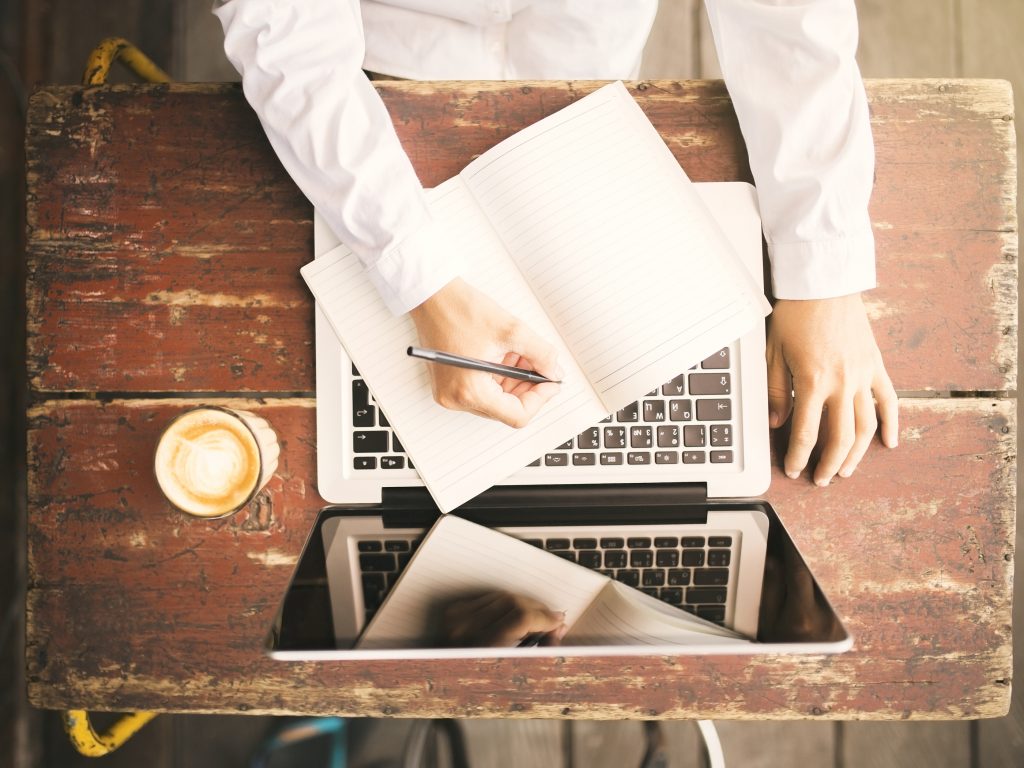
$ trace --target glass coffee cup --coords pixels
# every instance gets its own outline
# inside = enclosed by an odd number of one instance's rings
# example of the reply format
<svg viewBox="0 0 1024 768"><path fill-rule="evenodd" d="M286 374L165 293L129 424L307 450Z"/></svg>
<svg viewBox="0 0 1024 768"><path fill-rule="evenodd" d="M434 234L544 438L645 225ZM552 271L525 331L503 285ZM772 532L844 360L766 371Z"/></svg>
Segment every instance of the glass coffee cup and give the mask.
<svg viewBox="0 0 1024 768"><path fill-rule="evenodd" d="M162 432L156 448L154 467L158 483L165 497L177 509L190 515L210 519L221 518L234 514L249 504L276 471L280 450L276 434L265 419L250 412L217 406L200 406L188 410L174 418Z"/></svg>

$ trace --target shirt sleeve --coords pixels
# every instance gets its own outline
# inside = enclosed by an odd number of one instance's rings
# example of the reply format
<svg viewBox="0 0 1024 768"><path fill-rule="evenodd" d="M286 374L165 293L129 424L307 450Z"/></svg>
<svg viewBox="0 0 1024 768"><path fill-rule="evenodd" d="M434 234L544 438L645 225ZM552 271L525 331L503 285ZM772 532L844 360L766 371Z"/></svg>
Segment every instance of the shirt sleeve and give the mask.
<svg viewBox="0 0 1024 768"><path fill-rule="evenodd" d="M723 74L743 132L757 189L771 263L774 292L777 298L804 299L835 297L875 287L874 239L867 209L874 176L874 152L866 94L856 61L857 19L853 0L705 0Z"/></svg>
<svg viewBox="0 0 1024 768"><path fill-rule="evenodd" d="M241 75L244 94L258 116L272 146L288 173L335 233L363 262L370 278L391 311L399 315L420 304L458 274L461 268L445 246L444 234L433 224L420 182L399 141L384 105L361 69L365 52L358 0L305 0L299 3L276 0L216 0L214 10L224 29L226 55Z"/></svg>

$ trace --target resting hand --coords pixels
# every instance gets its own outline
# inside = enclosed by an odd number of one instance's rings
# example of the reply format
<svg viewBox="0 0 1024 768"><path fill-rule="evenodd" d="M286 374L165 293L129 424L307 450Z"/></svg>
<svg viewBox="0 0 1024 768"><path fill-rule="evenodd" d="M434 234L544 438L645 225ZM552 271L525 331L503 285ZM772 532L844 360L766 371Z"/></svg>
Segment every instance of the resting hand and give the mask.
<svg viewBox="0 0 1024 768"><path fill-rule="evenodd" d="M488 297L460 279L455 279L410 312L423 346L447 352L536 371L551 379L562 379L557 360L557 350L539 337L523 323L500 307ZM494 419L513 427L524 427L546 402L559 391L557 383L535 384L497 375L445 365L428 364L435 401L445 407Z"/></svg>
<svg viewBox="0 0 1024 768"><path fill-rule="evenodd" d="M528 635L541 632L548 633L541 644L549 645L557 644L565 633L564 614L549 610L542 604L528 597L502 592L491 592L450 603L444 610L443 619L444 633L449 644L458 647L493 647L514 646Z"/></svg>
<svg viewBox="0 0 1024 768"><path fill-rule="evenodd" d="M812 450L818 440L823 408L826 412L821 454L813 476L818 486L828 485L835 473L847 478L853 472L869 446L880 420L882 443L894 449L898 441L898 406L896 393L886 372L859 293L847 296L817 300L778 300L770 320L767 349L770 426L774 428L784 423L792 410L793 418L790 440L784 463L785 473L795 479L806 466Z"/></svg>

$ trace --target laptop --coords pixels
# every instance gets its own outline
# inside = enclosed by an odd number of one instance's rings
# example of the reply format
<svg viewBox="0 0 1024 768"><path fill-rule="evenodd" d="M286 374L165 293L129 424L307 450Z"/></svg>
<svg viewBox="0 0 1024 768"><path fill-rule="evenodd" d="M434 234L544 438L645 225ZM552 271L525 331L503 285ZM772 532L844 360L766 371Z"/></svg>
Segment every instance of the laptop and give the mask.
<svg viewBox="0 0 1024 768"><path fill-rule="evenodd" d="M779 554L793 545L777 517L765 503L721 501L758 496L770 482L764 329L756 326L751 332L544 455L456 512L609 576L703 620L754 638L767 638L762 608L770 541L774 538L778 562L802 563L802 558ZM372 392L349 360L319 306L316 310L318 491L333 505L322 511L288 592L293 606L299 594L319 594L320 613L330 615L330 631L323 629L317 641L303 636L315 623L306 615L296 635L287 624L286 599L267 644L277 658L374 657L374 652L352 650L358 635L383 601L438 513L417 476L415 468L373 400ZM746 183L697 183L698 192L758 284L763 284L761 227L753 188ZM802 646L837 650L850 640L837 620L828 623L841 629ZM337 239L317 216L315 223L315 252L318 258L336 246ZM432 649L431 655L464 653L466 649ZM572 650L581 653L613 653L605 647ZM543 649L515 649L519 652L544 653Z"/></svg>

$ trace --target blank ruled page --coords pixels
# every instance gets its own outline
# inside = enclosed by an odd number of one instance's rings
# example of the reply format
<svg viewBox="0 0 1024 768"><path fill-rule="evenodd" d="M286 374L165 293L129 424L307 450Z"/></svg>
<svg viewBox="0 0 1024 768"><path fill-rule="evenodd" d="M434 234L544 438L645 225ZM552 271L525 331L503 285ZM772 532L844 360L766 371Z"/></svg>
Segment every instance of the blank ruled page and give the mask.
<svg viewBox="0 0 1024 768"><path fill-rule="evenodd" d="M460 175L487 216L609 411L616 410L742 335L769 310L767 304L656 131L620 82L603 88L508 139L470 164Z"/></svg>
<svg viewBox="0 0 1024 768"><path fill-rule="evenodd" d="M475 415L447 410L434 402L425 362L406 356L407 346L419 344L413 323L408 316L393 317L366 276L362 264L345 245L301 268L305 279L356 367L365 379L439 508L447 512L502 480L603 417L606 413L513 263L457 176L427 194L435 221L450 235L452 248L464 255L468 267L462 277L530 325L537 333L560 348L560 361L565 373L560 393L546 405L527 427L517 430Z"/></svg>
<svg viewBox="0 0 1024 768"><path fill-rule="evenodd" d="M456 599L496 591L505 591L535 599L554 611L564 611L569 626L579 617L607 582L608 578L505 534L453 516L446 516L435 524L403 572L401 577L356 644L361 649L436 647L444 637L438 620L445 606Z"/></svg>

